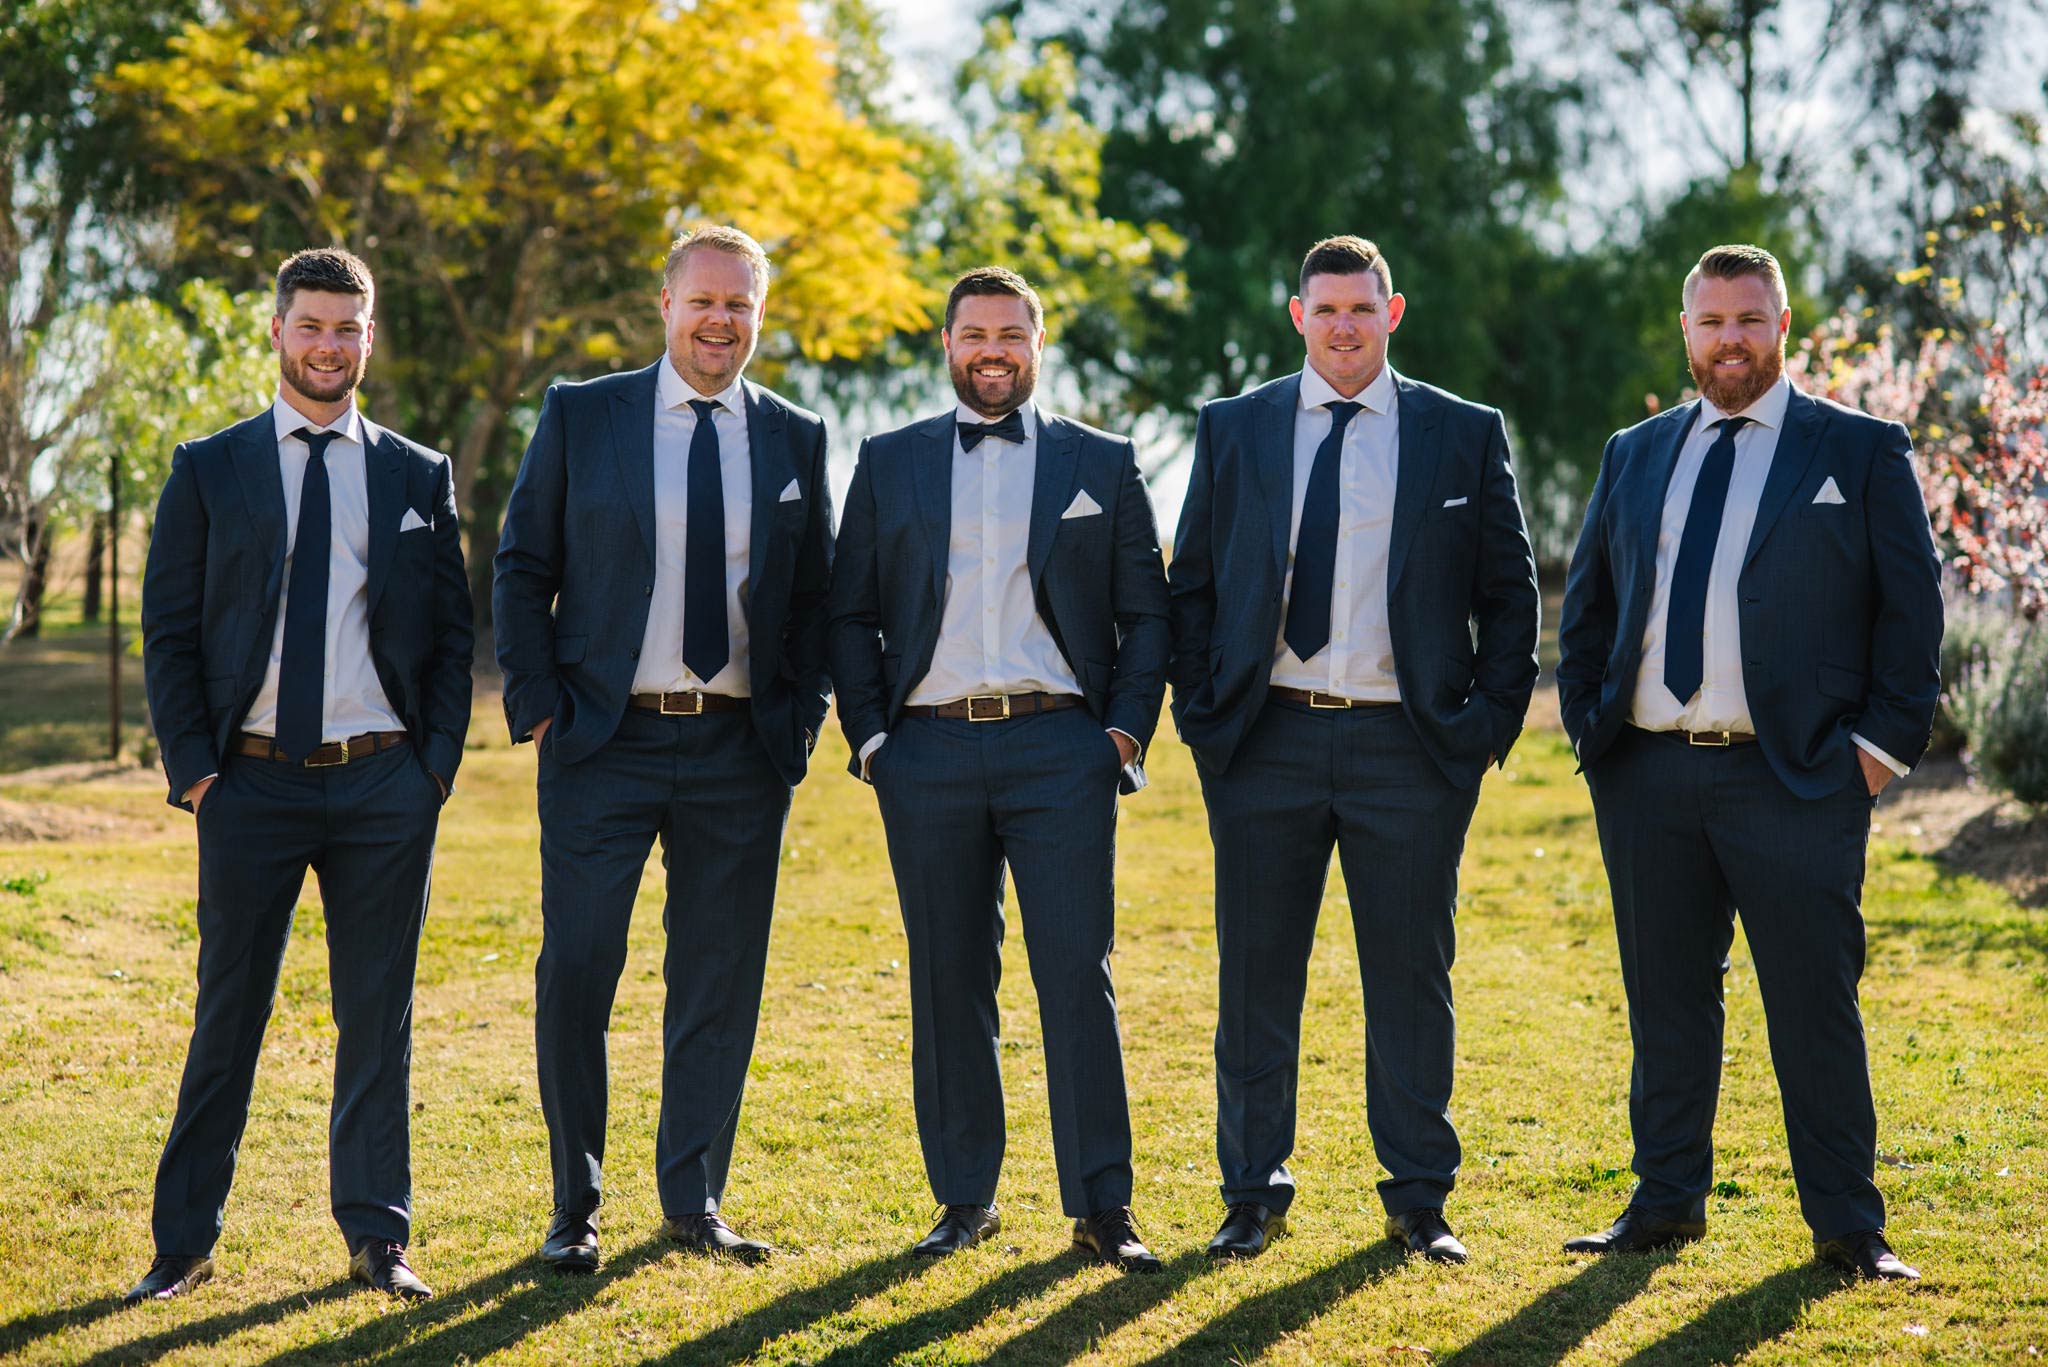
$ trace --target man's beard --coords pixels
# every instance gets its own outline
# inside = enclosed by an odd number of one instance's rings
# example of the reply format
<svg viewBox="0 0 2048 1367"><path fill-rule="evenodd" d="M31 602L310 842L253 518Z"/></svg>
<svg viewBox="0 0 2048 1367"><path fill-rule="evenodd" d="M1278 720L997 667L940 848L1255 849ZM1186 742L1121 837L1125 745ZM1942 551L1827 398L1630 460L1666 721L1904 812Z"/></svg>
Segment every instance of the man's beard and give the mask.
<svg viewBox="0 0 2048 1367"><path fill-rule="evenodd" d="M993 417L1000 417L1023 406L1033 395L1038 372L1035 358L1016 366L1009 380L1007 390L1001 398L983 388L989 384L973 374L974 365L956 363L949 367L950 377L958 399L974 411Z"/></svg>
<svg viewBox="0 0 2048 1367"><path fill-rule="evenodd" d="M344 370L332 376L314 374L304 363L280 353L280 366L283 379L294 391L315 402L332 403L341 401L356 389L366 372L367 357L358 358L352 367L344 358Z"/></svg>
<svg viewBox="0 0 2048 1367"><path fill-rule="evenodd" d="M1753 364L1744 376L1723 379L1713 371L1711 356L1705 367L1688 352L1689 370L1702 397L1724 413L1734 415L1746 409L1777 383L1783 372L1783 352L1778 347L1764 350L1744 353ZM1730 349L1724 347L1721 354L1727 354Z"/></svg>

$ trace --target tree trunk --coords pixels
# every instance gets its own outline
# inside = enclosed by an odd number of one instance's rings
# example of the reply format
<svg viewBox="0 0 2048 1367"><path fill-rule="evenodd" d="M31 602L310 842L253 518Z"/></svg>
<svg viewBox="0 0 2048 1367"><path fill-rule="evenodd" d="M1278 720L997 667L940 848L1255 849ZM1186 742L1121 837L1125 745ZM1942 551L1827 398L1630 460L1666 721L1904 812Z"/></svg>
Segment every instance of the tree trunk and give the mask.
<svg viewBox="0 0 2048 1367"><path fill-rule="evenodd" d="M46 520L35 516L25 529L24 543L28 549L25 572L18 591L10 636L32 638L39 637L43 602L47 583L50 554L50 530Z"/></svg>
<svg viewBox="0 0 2048 1367"><path fill-rule="evenodd" d="M480 635L489 630L493 622L491 603L492 565L498 547L505 504L509 491L504 482L487 474L474 484L464 515L468 541L467 564L477 629Z"/></svg>
<svg viewBox="0 0 2048 1367"><path fill-rule="evenodd" d="M107 540L105 519L96 515L91 522L89 546L84 576L82 620L87 623L97 623L100 618L102 598L102 582L105 566Z"/></svg>

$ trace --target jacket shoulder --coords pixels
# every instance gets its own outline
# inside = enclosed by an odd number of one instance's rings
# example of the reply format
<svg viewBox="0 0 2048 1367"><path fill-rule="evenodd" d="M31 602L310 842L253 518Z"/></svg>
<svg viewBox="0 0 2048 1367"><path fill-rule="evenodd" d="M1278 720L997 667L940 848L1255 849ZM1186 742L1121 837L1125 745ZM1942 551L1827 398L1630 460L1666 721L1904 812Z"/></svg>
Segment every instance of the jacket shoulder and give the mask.
<svg viewBox="0 0 2048 1367"><path fill-rule="evenodd" d="M1440 387L1402 375L1400 378L1409 395L1439 406L1447 413L1458 418L1488 423L1503 419L1500 409L1470 400Z"/></svg>
<svg viewBox="0 0 2048 1367"><path fill-rule="evenodd" d="M1043 413L1042 420L1048 428L1063 428L1072 432L1088 444L1104 444L1124 453L1135 447L1132 439L1061 414Z"/></svg>
<svg viewBox="0 0 2048 1367"><path fill-rule="evenodd" d="M275 439L270 410L266 409L260 413L237 421L203 436L179 443L189 459L204 462L224 458L229 450L237 441L252 437Z"/></svg>
<svg viewBox="0 0 2048 1367"><path fill-rule="evenodd" d="M750 381L747 386L762 406L780 411L789 422L807 428L823 428L824 420L821 415L800 405L773 391Z"/></svg>
<svg viewBox="0 0 2048 1367"><path fill-rule="evenodd" d="M1285 388L1299 383L1299 375L1290 374L1267 382L1234 395L1210 400L1202 406L1201 413L1212 422L1239 420L1251 414L1259 404L1285 399Z"/></svg>
<svg viewBox="0 0 2048 1367"><path fill-rule="evenodd" d="M1874 440L1895 429L1903 431L1902 425L1823 396L1796 391L1793 402L1807 401L1817 406L1832 426L1840 424L1841 431L1863 440Z"/></svg>
<svg viewBox="0 0 2048 1367"><path fill-rule="evenodd" d="M373 424L378 439L395 447L402 456L424 464L436 466L451 463L450 458L447 454L405 436L387 427Z"/></svg>

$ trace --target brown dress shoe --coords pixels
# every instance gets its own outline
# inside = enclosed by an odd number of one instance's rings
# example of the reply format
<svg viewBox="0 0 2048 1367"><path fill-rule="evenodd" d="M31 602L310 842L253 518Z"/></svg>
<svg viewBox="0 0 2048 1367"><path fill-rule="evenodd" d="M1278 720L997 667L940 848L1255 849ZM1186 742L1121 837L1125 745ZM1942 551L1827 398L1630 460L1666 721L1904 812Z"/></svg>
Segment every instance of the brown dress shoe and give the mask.
<svg viewBox="0 0 2048 1367"><path fill-rule="evenodd" d="M1921 1277L1916 1269L1904 1263L1893 1251L1878 1229L1853 1233L1834 1240L1815 1240L1815 1252L1819 1260L1868 1280L1918 1281Z"/></svg>
<svg viewBox="0 0 2048 1367"><path fill-rule="evenodd" d="M146 1275L123 1296L123 1305L135 1305L147 1300L167 1300L184 1294L212 1278L215 1266L209 1255L161 1255L156 1257Z"/></svg>
<svg viewBox="0 0 2048 1367"><path fill-rule="evenodd" d="M1468 1251L1450 1230L1440 1208L1416 1208L1388 1216L1385 1229L1386 1237L1393 1242L1404 1245L1409 1252L1419 1254L1429 1261L1448 1264L1463 1264L1469 1259Z"/></svg>
<svg viewBox="0 0 2048 1367"><path fill-rule="evenodd" d="M767 1259L773 1252L771 1244L741 1237L716 1213L669 1218L662 1231L666 1237L697 1253L729 1256L746 1263L758 1263Z"/></svg>

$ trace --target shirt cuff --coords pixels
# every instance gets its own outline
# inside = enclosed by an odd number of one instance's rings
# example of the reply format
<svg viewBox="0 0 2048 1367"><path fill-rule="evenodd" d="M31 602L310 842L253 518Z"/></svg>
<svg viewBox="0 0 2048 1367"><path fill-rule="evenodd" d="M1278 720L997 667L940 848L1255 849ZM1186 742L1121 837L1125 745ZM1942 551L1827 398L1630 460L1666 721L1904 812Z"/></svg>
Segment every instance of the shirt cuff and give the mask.
<svg viewBox="0 0 2048 1367"><path fill-rule="evenodd" d="M859 754L862 780L870 781L868 771L869 762L873 754L887 741L889 732L883 731L877 733L864 743Z"/></svg>
<svg viewBox="0 0 2048 1367"><path fill-rule="evenodd" d="M1882 749L1859 734L1852 734L1852 739L1857 746L1890 769L1896 776L1905 777L1910 771L1909 767L1901 763Z"/></svg>
<svg viewBox="0 0 2048 1367"><path fill-rule="evenodd" d="M1134 736L1120 728L1112 727L1105 727L1108 733L1115 736L1122 736L1131 742L1133 749L1131 764L1141 763L1144 757L1144 748L1141 742Z"/></svg>
<svg viewBox="0 0 2048 1367"><path fill-rule="evenodd" d="M192 795L202 785L219 777L218 770L196 782L181 795L181 801L188 804L192 802Z"/></svg>

